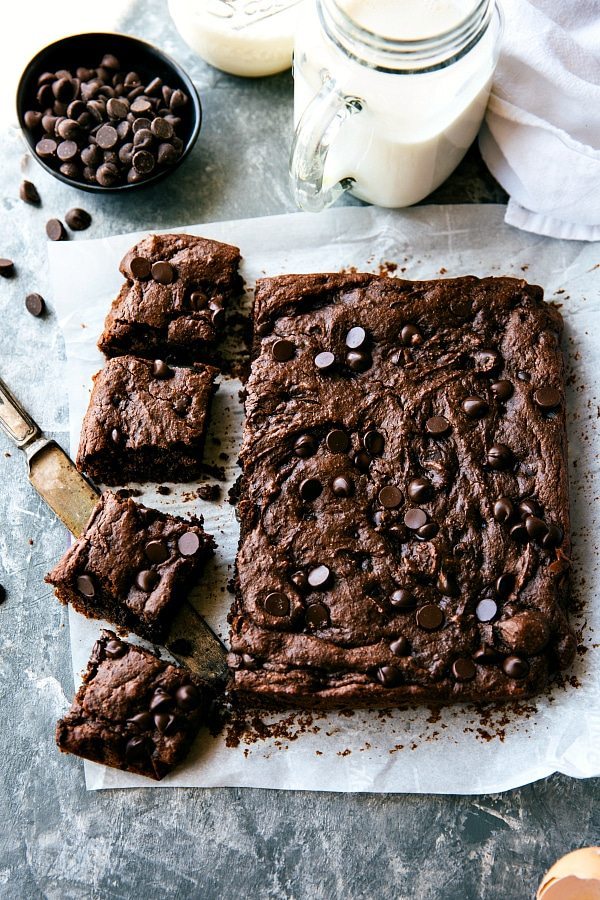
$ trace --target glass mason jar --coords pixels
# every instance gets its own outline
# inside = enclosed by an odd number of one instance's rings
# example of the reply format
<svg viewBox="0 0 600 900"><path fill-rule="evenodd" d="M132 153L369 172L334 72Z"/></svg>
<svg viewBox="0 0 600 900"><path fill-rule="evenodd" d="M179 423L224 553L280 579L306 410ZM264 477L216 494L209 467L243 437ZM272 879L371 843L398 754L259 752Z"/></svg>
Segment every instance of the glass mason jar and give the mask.
<svg viewBox="0 0 600 900"><path fill-rule="evenodd" d="M346 190L362 200L385 207L404 207L418 202L442 183L459 163L481 126L500 47L503 17L495 0L382 0L311 0L297 28L294 55L294 119L296 128L289 165L295 198L301 209L317 212L330 205Z"/></svg>

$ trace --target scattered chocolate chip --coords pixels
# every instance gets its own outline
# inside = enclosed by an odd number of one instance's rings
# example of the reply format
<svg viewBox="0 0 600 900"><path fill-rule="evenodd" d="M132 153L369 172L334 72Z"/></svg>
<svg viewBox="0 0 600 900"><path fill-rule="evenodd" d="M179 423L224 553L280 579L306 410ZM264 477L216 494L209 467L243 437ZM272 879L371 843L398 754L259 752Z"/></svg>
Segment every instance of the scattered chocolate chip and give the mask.
<svg viewBox="0 0 600 900"><path fill-rule="evenodd" d="M111 439L113 443L118 444L121 442L121 434L118 428L113 428L111 432Z"/></svg>
<svg viewBox="0 0 600 900"><path fill-rule="evenodd" d="M53 241L60 241L66 239L67 235L64 227L61 221L55 218L51 218L46 224L46 233L49 239Z"/></svg>
<svg viewBox="0 0 600 900"><path fill-rule="evenodd" d="M176 700L177 706L185 711L190 711L197 708L200 704L200 695L196 687L192 684L184 684L176 691Z"/></svg>
<svg viewBox="0 0 600 900"><path fill-rule="evenodd" d="M558 389L551 387L544 387L536 390L533 395L534 401L539 408L544 411L551 411L556 409L561 405L562 399L560 391Z"/></svg>
<svg viewBox="0 0 600 900"><path fill-rule="evenodd" d="M534 540L538 540L547 534L548 528L543 520L534 515L528 515L524 522L527 533L530 538Z"/></svg>
<svg viewBox="0 0 600 900"><path fill-rule="evenodd" d="M315 567L308 572L308 582L310 586L315 589L325 589L329 584L331 580L331 570L326 566L321 564Z"/></svg>
<svg viewBox="0 0 600 900"><path fill-rule="evenodd" d="M152 264L151 269L152 278L157 282L163 285L171 284L175 280L176 274L174 268L169 262L163 261L159 261Z"/></svg>
<svg viewBox="0 0 600 900"><path fill-rule="evenodd" d="M177 543L179 552L181 555L186 557L194 555L200 547L200 540L196 532L191 531L187 531L180 536Z"/></svg>
<svg viewBox="0 0 600 900"><path fill-rule="evenodd" d="M362 472L368 472L371 462L371 457L366 451L362 450L356 453L353 458L354 465Z"/></svg>
<svg viewBox="0 0 600 900"><path fill-rule="evenodd" d="M302 435L297 438L294 444L294 453L301 458L307 458L311 456L316 452L317 446L315 439L310 435ZM331 448L328 443L327 445L330 450Z"/></svg>
<svg viewBox="0 0 600 900"><path fill-rule="evenodd" d="M142 712L144 713L139 713L128 719L127 722L140 730L150 730L153 726L153 719L149 712Z"/></svg>
<svg viewBox="0 0 600 900"><path fill-rule="evenodd" d="M427 433L434 437L442 437L448 434L451 430L451 426L448 420L442 416L435 416L429 418L426 422L425 426Z"/></svg>
<svg viewBox="0 0 600 900"><path fill-rule="evenodd" d="M91 224L92 219L90 214L85 210L81 208L71 208L65 215L65 220L68 227L74 231L82 231L87 229Z"/></svg>
<svg viewBox="0 0 600 900"><path fill-rule="evenodd" d="M135 736L128 741L125 748L125 753L127 760L133 763L146 758L150 754L150 749L147 741L144 737Z"/></svg>
<svg viewBox="0 0 600 900"><path fill-rule="evenodd" d="M478 603L475 611L477 617L480 622L490 622L495 618L498 612L498 608L496 602L490 598L484 598Z"/></svg>
<svg viewBox="0 0 600 900"><path fill-rule="evenodd" d="M410 481L407 489L408 497L413 501L419 503L423 502L430 498L432 494L432 485L428 478L423 477L419 477Z"/></svg>
<svg viewBox="0 0 600 900"><path fill-rule="evenodd" d="M494 518L498 523L503 524L507 523L511 519L514 514L514 508L512 503L508 497L500 497L494 502L493 512Z"/></svg>
<svg viewBox="0 0 600 900"><path fill-rule="evenodd" d="M110 639L106 644L104 650L106 656L111 659L115 659L123 657L127 652L128 649L125 643L116 639Z"/></svg>
<svg viewBox="0 0 600 900"><path fill-rule="evenodd" d="M288 598L284 593L275 591L268 594L264 600L263 605L266 612L275 617L283 617L289 615L290 609L290 603Z"/></svg>
<svg viewBox="0 0 600 900"><path fill-rule="evenodd" d="M427 520L427 513L419 508L415 507L407 509L404 515L404 525L411 530L416 531L426 524Z"/></svg>
<svg viewBox="0 0 600 900"><path fill-rule="evenodd" d="M514 392L514 386L512 382L508 380L499 380L494 382L489 386L496 399L502 402L505 402L513 396Z"/></svg>
<svg viewBox="0 0 600 900"><path fill-rule="evenodd" d="M489 411L489 405L486 400L477 396L469 396L463 400L462 407L465 413L469 418L478 419L485 417Z"/></svg>
<svg viewBox="0 0 600 900"><path fill-rule="evenodd" d="M306 610L305 615L306 624L314 628L321 628L326 627L329 623L329 611L325 605L319 602L317 602L309 605Z"/></svg>
<svg viewBox="0 0 600 900"><path fill-rule="evenodd" d="M307 579L306 573L299 569L290 576L290 580L295 586L298 590L302 592L306 592L309 588L308 577Z"/></svg>
<svg viewBox="0 0 600 900"><path fill-rule="evenodd" d="M352 481L344 476L336 476L332 482L332 491L335 496L345 498L352 496L354 492L354 485Z"/></svg>
<svg viewBox="0 0 600 900"><path fill-rule="evenodd" d="M314 361L316 367L323 373L328 373L332 371L335 365L335 355L329 351L322 351L315 356Z"/></svg>
<svg viewBox="0 0 600 900"><path fill-rule="evenodd" d="M400 334L400 340L404 346L415 346L420 345L423 341L422 334L416 326L412 324L407 324L402 327Z"/></svg>
<svg viewBox="0 0 600 900"><path fill-rule="evenodd" d="M511 573L503 573L496 581L495 587L498 597L502 599L507 599L515 589L516 583L515 576Z"/></svg>
<svg viewBox="0 0 600 900"><path fill-rule="evenodd" d="M349 449L350 443L348 435L343 431L339 429L332 429L327 435L325 439L325 443L328 450L333 453L345 453Z"/></svg>
<svg viewBox="0 0 600 900"><path fill-rule="evenodd" d="M502 669L507 676L513 679L518 680L526 678L529 673L529 665L527 661L517 656L509 656L502 662Z"/></svg>
<svg viewBox="0 0 600 900"><path fill-rule="evenodd" d="M169 552L168 547L165 541L160 539L156 539L148 542L145 546L145 554L149 561L154 564L159 564L167 560L169 556Z"/></svg>
<svg viewBox="0 0 600 900"><path fill-rule="evenodd" d="M309 478L304 480L300 483L299 490L300 497L306 502L310 502L315 500L321 495L323 487L321 482L316 478Z"/></svg>
<svg viewBox="0 0 600 900"><path fill-rule="evenodd" d="M160 577L154 570L141 570L136 577L136 586L146 593L150 593L157 585Z"/></svg>
<svg viewBox="0 0 600 900"><path fill-rule="evenodd" d="M419 627L425 630L430 631L436 630L441 627L444 621L444 614L442 609L436 604L426 604L418 609L416 613L416 620Z"/></svg>
<svg viewBox="0 0 600 900"><path fill-rule="evenodd" d="M352 350L357 350L363 347L367 342L367 334L364 328L360 326L354 326L347 333L345 341L347 347Z"/></svg>
<svg viewBox="0 0 600 900"><path fill-rule="evenodd" d="M7 258L0 258L0 276L5 278L9 278L13 276L15 271L14 262Z"/></svg>
<svg viewBox="0 0 600 900"><path fill-rule="evenodd" d="M377 669L377 678L380 683L386 687L392 687L400 683L401 679L401 672L394 666L383 665Z"/></svg>
<svg viewBox="0 0 600 900"><path fill-rule="evenodd" d="M558 547L562 543L564 536L562 529L555 525L550 525L546 534L542 541L542 547L545 549L550 549Z"/></svg>
<svg viewBox="0 0 600 900"><path fill-rule="evenodd" d="M498 471L502 471L508 469L513 463L513 454L509 447L501 443L491 445L487 455L487 461L491 468Z"/></svg>
<svg viewBox="0 0 600 900"><path fill-rule="evenodd" d="M524 523L516 523L510 530L510 535L513 540L520 544L527 544L529 540L529 536L526 528Z"/></svg>
<svg viewBox="0 0 600 900"><path fill-rule="evenodd" d="M158 359L153 362L153 374L155 378L160 379L165 379L169 378L173 375L173 371L165 361Z"/></svg>
<svg viewBox="0 0 600 900"><path fill-rule="evenodd" d="M33 292L27 295L25 299L25 305L28 312L35 317L41 317L45 311L45 302L43 297L38 293Z"/></svg>
<svg viewBox="0 0 600 900"><path fill-rule="evenodd" d="M541 517L541 510L539 504L530 498L528 498L518 503L518 510L522 517L532 516Z"/></svg>
<svg viewBox="0 0 600 900"><path fill-rule="evenodd" d="M93 598L96 592L94 583L90 575L84 574L78 576L76 582L78 591L85 597L89 598Z"/></svg>
<svg viewBox="0 0 600 900"><path fill-rule="evenodd" d="M381 433L374 429L369 429L364 435L362 441L364 447L371 456L382 456L384 449L384 438Z"/></svg>
<svg viewBox="0 0 600 900"><path fill-rule="evenodd" d="M0 605L5 602L6 598L6 590L2 584L0 584Z"/></svg>
<svg viewBox="0 0 600 900"><path fill-rule="evenodd" d="M189 300L189 304L191 308L195 311L200 311L208 307L208 298L204 292L198 291L193 291L190 295Z"/></svg>
<svg viewBox="0 0 600 900"><path fill-rule="evenodd" d="M409 642L404 636L400 636L400 637L390 643L390 649L393 654L397 656L401 657L405 656L409 654Z"/></svg>
<svg viewBox="0 0 600 900"><path fill-rule="evenodd" d="M177 717L171 713L159 713L154 716L154 723L160 734L171 734L177 730Z"/></svg>
<svg viewBox="0 0 600 900"><path fill-rule="evenodd" d="M149 708L150 712L155 713L173 710L174 698L169 692L159 686L155 691L149 703Z"/></svg>
<svg viewBox="0 0 600 900"><path fill-rule="evenodd" d="M488 665L497 663L502 659L501 654L494 648L485 644L474 652L471 658L478 664Z"/></svg>
<svg viewBox="0 0 600 900"><path fill-rule="evenodd" d="M346 355L346 363L351 371L360 373L368 370L372 366L373 362L371 355L369 353L362 351L349 351Z"/></svg>
<svg viewBox="0 0 600 900"><path fill-rule="evenodd" d="M35 185L31 182L27 180L23 180L19 189L19 193L20 199L29 204L34 205L39 205L41 201L39 193Z"/></svg>
<svg viewBox="0 0 600 900"><path fill-rule="evenodd" d="M273 359L278 362L285 362L289 360L294 356L296 349L295 344L288 340L284 339L279 339L274 342L271 347L271 351Z"/></svg>
<svg viewBox="0 0 600 900"><path fill-rule="evenodd" d="M393 607L402 610L412 610L416 605L416 601L413 595L407 589L401 588L393 592L389 601Z"/></svg>
<svg viewBox="0 0 600 900"><path fill-rule="evenodd" d="M402 493L395 485L387 485L380 490L378 496L379 501L382 506L387 509L392 509L398 507L402 501Z"/></svg>
<svg viewBox="0 0 600 900"><path fill-rule="evenodd" d="M439 526L434 522L428 522L422 526L415 531L415 534L418 539L424 541L428 541L437 535L439 530Z"/></svg>
<svg viewBox="0 0 600 900"><path fill-rule="evenodd" d="M476 668L472 660L467 658L457 658L452 665L452 674L457 681L467 681L473 679L476 674Z"/></svg>

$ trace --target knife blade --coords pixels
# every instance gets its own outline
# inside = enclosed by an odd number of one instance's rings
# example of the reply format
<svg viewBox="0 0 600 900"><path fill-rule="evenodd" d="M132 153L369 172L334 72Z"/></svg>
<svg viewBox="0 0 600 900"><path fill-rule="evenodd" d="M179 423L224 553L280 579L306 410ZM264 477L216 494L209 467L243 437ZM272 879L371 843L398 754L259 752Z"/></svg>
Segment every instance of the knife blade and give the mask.
<svg viewBox="0 0 600 900"><path fill-rule="evenodd" d="M75 537L81 536L99 498L99 490L79 472L70 458L54 440L46 438L37 424L25 410L0 377L0 427L26 457L29 481L46 503ZM171 626L167 648L172 655L193 672L217 688L221 687L227 678L226 649L192 605L185 600Z"/></svg>

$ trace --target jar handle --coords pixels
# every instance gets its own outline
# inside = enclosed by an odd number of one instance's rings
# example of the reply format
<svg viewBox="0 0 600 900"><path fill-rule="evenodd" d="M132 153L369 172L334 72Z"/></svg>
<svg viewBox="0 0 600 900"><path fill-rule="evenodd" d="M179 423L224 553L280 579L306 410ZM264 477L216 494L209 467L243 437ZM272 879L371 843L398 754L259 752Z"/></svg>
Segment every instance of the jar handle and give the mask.
<svg viewBox="0 0 600 900"><path fill-rule="evenodd" d="M294 196L297 204L301 209L311 212L319 212L334 203L344 192L352 187L354 179L350 177L343 178L329 187L324 187L324 169L328 153L342 126L350 117L362 111L363 103L360 98L344 95L337 88L333 79L328 78L304 111L297 126L293 141L290 160L290 172Z"/></svg>

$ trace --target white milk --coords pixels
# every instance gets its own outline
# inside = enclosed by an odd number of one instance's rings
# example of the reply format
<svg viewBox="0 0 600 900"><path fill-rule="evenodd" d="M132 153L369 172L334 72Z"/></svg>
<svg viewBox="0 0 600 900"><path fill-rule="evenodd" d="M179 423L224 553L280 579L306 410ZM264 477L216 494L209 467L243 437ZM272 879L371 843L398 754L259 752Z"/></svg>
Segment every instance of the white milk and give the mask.
<svg viewBox="0 0 600 900"><path fill-rule="evenodd" d="M363 110L345 121L329 148L324 169L323 185L326 189L348 177L355 181L350 191L361 199L384 207L403 207L418 202L442 183L458 164L477 134L484 114L497 55L499 27L498 19L494 19L478 43L461 58L436 71L412 74L378 71L351 58L338 48L323 31L313 5L310 21L306 21L296 37L294 72L295 82L295 124L328 78L332 79L339 94L359 98ZM473 7L473 0L339 0L339 6L362 27L394 40L426 38L448 30L460 23Z"/></svg>

